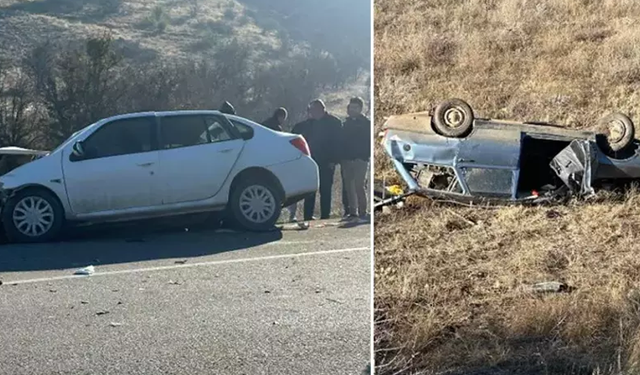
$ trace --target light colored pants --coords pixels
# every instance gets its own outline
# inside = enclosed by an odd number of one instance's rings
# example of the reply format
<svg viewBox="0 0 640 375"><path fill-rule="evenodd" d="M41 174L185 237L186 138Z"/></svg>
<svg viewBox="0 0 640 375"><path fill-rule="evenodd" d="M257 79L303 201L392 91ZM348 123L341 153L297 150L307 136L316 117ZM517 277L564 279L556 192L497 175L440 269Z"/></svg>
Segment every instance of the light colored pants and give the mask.
<svg viewBox="0 0 640 375"><path fill-rule="evenodd" d="M367 214L367 200L365 182L366 176L368 169L368 161L360 160L349 160L344 162L340 165L344 170L344 182L346 186L347 196L349 207L349 215L355 215L362 216Z"/></svg>
<svg viewBox="0 0 640 375"><path fill-rule="evenodd" d="M297 203L295 203L287 207L287 209L289 212L289 221L291 222L295 220L296 219L297 209Z"/></svg>

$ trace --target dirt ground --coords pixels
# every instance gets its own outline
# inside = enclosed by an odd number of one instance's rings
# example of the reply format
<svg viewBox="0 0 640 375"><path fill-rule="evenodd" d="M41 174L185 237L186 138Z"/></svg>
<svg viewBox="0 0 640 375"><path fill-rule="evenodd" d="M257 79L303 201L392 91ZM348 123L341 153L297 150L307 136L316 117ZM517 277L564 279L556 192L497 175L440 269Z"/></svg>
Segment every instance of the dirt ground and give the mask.
<svg viewBox="0 0 640 375"><path fill-rule="evenodd" d="M636 190L623 194L600 194L596 200L553 207L464 207L447 205L420 198L410 199L405 208L375 216L375 334L377 374L618 374L640 372L640 234L640 196ZM430 109L441 101L455 96L465 100L483 117L546 121L588 130L605 114L618 109L640 122L637 102L640 85L640 3L632 1L579 1L471 0L463 2L407 0L376 0L375 5L375 134L389 115ZM375 178L400 183L380 147L375 148ZM548 281L565 282L570 288L560 293L540 294L530 291L532 284Z"/></svg>

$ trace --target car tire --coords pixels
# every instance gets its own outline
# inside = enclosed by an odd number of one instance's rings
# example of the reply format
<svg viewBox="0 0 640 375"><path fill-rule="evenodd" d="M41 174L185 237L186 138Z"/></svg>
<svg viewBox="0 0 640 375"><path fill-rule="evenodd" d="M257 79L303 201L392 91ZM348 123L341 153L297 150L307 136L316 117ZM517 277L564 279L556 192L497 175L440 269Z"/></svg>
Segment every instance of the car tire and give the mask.
<svg viewBox="0 0 640 375"><path fill-rule="evenodd" d="M433 118L433 126L438 133L444 136L458 138L466 136L471 130L474 119L474 114L469 104L462 100L453 98L443 102L436 107Z"/></svg>
<svg viewBox="0 0 640 375"><path fill-rule="evenodd" d="M7 237L10 242L24 243L31 243L46 242L55 239L62 231L64 224L64 210L57 198L51 193L42 189L27 189L18 192L8 200L2 210L2 221Z"/></svg>
<svg viewBox="0 0 640 375"><path fill-rule="evenodd" d="M600 134L604 136L606 151L608 151L616 153L622 151L631 145L635 136L635 130L634 125L631 119L623 113L616 112L610 114L599 120L596 126L596 131Z"/></svg>
<svg viewBox="0 0 640 375"><path fill-rule="evenodd" d="M240 181L232 190L229 204L229 208L233 218L236 223L243 228L252 231L265 231L273 229L280 216L282 205L282 198L273 184L263 179L254 179L248 178Z"/></svg>

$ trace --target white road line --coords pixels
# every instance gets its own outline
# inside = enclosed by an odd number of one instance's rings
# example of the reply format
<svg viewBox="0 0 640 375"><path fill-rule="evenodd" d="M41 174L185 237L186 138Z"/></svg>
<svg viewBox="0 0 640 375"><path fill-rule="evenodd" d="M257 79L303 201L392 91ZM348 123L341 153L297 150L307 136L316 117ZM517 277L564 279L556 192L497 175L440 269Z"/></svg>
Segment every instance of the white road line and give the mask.
<svg viewBox="0 0 640 375"><path fill-rule="evenodd" d="M245 258L210 261L196 263L176 264L168 266L162 266L142 268L132 269L97 272L90 276L76 275L69 275L41 278L11 281L4 281L4 285L14 285L72 279L92 277L136 273L196 267L249 262L265 260L270 260L288 258L294 258L319 255L327 255L359 251L370 250L370 247L357 247L355 248L348 248L289 254L284 254L268 256Z"/></svg>

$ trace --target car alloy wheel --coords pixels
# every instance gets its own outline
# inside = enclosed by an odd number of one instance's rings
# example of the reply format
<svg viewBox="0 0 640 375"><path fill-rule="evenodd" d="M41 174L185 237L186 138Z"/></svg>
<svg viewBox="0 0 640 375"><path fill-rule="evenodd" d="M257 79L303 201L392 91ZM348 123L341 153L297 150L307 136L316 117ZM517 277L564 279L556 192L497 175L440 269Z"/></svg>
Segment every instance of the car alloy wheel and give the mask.
<svg viewBox="0 0 640 375"><path fill-rule="evenodd" d="M256 224L261 224L266 222L271 219L276 209L276 201L271 191L265 187L260 185L250 185L243 190L240 196L239 205L242 213L246 220Z"/></svg>
<svg viewBox="0 0 640 375"><path fill-rule="evenodd" d="M16 229L21 233L29 237L37 237L46 234L52 227L54 223L54 211L52 206L43 198L36 196L27 196L20 200L13 209L12 218Z"/></svg>

